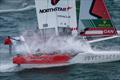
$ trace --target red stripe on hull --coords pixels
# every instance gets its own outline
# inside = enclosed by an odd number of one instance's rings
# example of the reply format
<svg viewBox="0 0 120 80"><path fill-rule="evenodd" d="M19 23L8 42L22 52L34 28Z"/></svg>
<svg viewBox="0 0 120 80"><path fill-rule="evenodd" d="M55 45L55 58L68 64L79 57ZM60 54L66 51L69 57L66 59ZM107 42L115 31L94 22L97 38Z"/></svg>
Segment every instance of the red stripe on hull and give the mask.
<svg viewBox="0 0 120 80"><path fill-rule="evenodd" d="M102 18L103 19L110 19L111 18L109 13L105 5L104 0L93 0L94 2L93 1L92 14L93 14Z"/></svg>
<svg viewBox="0 0 120 80"><path fill-rule="evenodd" d="M116 35L117 34L115 29L113 28L87 28L85 31L80 33L81 36L100 36L98 35L105 36L109 36ZM88 32L90 33L87 33ZM94 32L94 33L93 34L93 32ZM98 33L99 32L101 33Z"/></svg>
<svg viewBox="0 0 120 80"><path fill-rule="evenodd" d="M40 56L34 55L30 55L22 56L24 55L18 56L13 57L13 63L16 64L53 64L64 63L68 62L71 58L71 56L64 54L59 54L49 55L51 54L45 55L45 54Z"/></svg>

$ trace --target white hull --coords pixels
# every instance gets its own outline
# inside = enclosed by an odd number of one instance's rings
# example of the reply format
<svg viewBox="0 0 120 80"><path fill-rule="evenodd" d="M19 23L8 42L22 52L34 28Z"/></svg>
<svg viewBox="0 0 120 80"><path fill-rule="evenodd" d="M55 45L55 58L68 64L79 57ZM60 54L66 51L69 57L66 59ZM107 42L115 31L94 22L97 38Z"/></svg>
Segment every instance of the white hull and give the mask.
<svg viewBox="0 0 120 80"><path fill-rule="evenodd" d="M120 59L120 51L94 51L92 52L80 53L70 61L73 63L99 63L108 62L119 61Z"/></svg>
<svg viewBox="0 0 120 80"><path fill-rule="evenodd" d="M71 64L69 63L64 63L62 64L21 64L20 67L24 69L25 69L28 68L26 69L37 68L47 68L56 67L67 66Z"/></svg>
<svg viewBox="0 0 120 80"><path fill-rule="evenodd" d="M45 68L54 67L58 67L70 65L75 64L84 64L99 63L108 62L119 61L120 59L120 52L118 51L95 51L93 52L79 53L79 54L74 57L74 58L69 61L71 62L60 64L21 64L20 66L23 68Z"/></svg>
<svg viewBox="0 0 120 80"><path fill-rule="evenodd" d="M40 68L44 68L57 67L66 66L74 64L88 64L99 63L108 62L119 61L120 59L120 52L118 51L96 51L92 52L88 52L84 53L85 52L81 53L80 53L74 57L74 58L69 61L71 62L59 64L22 64L19 66L12 63L13 64L4 64L1 66L0 67L0 72L9 72L16 71L20 71L24 69Z"/></svg>

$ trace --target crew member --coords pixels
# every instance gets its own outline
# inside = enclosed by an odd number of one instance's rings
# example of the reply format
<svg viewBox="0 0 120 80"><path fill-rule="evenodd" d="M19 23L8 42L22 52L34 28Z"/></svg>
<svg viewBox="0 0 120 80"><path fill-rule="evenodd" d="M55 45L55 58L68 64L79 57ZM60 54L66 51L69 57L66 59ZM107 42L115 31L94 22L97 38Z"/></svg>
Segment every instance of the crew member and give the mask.
<svg viewBox="0 0 120 80"><path fill-rule="evenodd" d="M12 52L12 41L10 36L9 35L6 39L5 37L4 44L9 46L9 53L11 56Z"/></svg>

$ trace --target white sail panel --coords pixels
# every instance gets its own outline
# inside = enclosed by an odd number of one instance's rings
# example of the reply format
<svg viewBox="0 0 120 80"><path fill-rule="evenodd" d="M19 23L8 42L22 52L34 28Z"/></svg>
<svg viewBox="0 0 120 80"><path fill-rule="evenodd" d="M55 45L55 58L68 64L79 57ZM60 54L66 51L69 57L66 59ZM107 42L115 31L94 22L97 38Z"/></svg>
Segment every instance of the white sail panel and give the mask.
<svg viewBox="0 0 120 80"><path fill-rule="evenodd" d="M48 4L51 4L47 2L50 0L35 0L36 10L37 14L38 24L39 29L48 28L52 28L56 26L56 21L55 17L56 19L56 14L53 12L45 12L48 11L49 8L51 8L53 7ZM42 12L43 10L43 14Z"/></svg>
<svg viewBox="0 0 120 80"><path fill-rule="evenodd" d="M72 5L72 9L70 11L69 9L69 14L71 18L70 19L70 26L73 30L72 29L72 34L75 35L77 34L77 17L76 8L76 4L75 0L70 0L69 5Z"/></svg>
<svg viewBox="0 0 120 80"><path fill-rule="evenodd" d="M94 0L81 0L80 5L80 17L79 15L80 19L98 19L92 15L91 16L89 12L93 1Z"/></svg>
<svg viewBox="0 0 120 80"><path fill-rule="evenodd" d="M64 27L73 28L77 28L76 12L76 7L75 0L35 0L36 7L37 17L38 19L39 29L50 28L55 28L57 33L58 33L58 29L59 27L63 27L64 29ZM76 30L71 31L73 32Z"/></svg>

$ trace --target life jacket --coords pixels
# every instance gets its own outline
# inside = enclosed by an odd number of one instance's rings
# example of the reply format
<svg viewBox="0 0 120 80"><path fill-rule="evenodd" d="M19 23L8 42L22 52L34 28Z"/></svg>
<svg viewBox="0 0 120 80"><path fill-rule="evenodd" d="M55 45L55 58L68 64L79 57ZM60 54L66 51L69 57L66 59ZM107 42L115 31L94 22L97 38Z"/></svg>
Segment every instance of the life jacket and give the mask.
<svg viewBox="0 0 120 80"><path fill-rule="evenodd" d="M17 56L13 57L13 63L16 64L22 64L26 62L25 58L22 56Z"/></svg>
<svg viewBox="0 0 120 80"><path fill-rule="evenodd" d="M6 38L4 41L4 44L7 45L11 45L12 43L11 39L10 38Z"/></svg>

